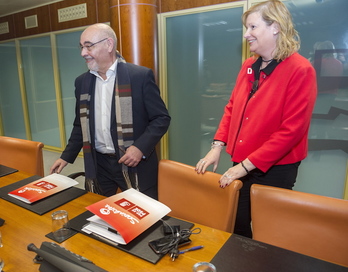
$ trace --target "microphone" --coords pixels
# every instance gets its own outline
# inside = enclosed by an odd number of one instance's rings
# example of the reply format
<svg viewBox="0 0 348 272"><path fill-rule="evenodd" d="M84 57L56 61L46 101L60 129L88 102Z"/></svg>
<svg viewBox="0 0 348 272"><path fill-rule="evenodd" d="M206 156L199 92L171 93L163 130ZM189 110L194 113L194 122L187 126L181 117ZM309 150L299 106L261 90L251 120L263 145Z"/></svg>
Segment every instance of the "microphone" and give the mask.
<svg viewBox="0 0 348 272"><path fill-rule="evenodd" d="M36 253L40 256L45 260L57 268L64 272L90 272L92 271L85 268L59 257L38 248L32 243L27 246L28 251L32 251Z"/></svg>

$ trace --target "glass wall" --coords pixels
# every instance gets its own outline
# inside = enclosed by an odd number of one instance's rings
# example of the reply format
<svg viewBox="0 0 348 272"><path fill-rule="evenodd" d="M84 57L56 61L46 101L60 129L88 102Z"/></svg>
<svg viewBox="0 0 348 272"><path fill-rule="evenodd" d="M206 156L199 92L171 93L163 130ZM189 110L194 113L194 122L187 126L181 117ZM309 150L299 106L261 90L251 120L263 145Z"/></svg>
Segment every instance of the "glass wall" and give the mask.
<svg viewBox="0 0 348 272"><path fill-rule="evenodd" d="M0 68L0 116L1 124L0 131L6 136L35 140L43 142L46 148L60 150L65 147L66 140L69 138L75 114L74 79L87 70L84 60L80 55L79 44L79 38L82 30L77 29L68 31L19 39L15 41L4 42L0 43L0 55L3 62Z"/></svg>
<svg viewBox="0 0 348 272"><path fill-rule="evenodd" d="M68 141L71 132L75 115L75 106L74 83L76 77L86 71L87 71L86 65L80 54L79 43L79 38L82 32L81 30L76 32L60 34L56 36L57 51L58 59L58 63L60 78L60 83L62 99L62 103L64 115L65 137Z"/></svg>
<svg viewBox="0 0 348 272"><path fill-rule="evenodd" d="M348 1L342 0L308 1L293 0L285 2L291 13L301 38L301 48L300 53L311 61L317 72L318 94L316 103L311 122L311 127L309 137L309 155L303 162L300 168L298 181L295 186L295 190L310 192L335 197L342 198L347 177L348 143L348 32L347 26L348 18L346 14L348 10Z"/></svg>
<svg viewBox="0 0 348 272"><path fill-rule="evenodd" d="M160 27L163 40L160 45L161 55L161 88L167 95L168 106L172 119L168 135L168 158L194 166L199 159L207 153L226 104L229 97L242 62L248 55L247 49L243 51L243 45L241 16L248 6L259 1L238 1L227 5L216 5L204 8L174 12L160 15ZM309 138L309 153L307 158L302 162L295 189L307 192L340 198L344 197L347 176L348 142L348 37L347 22L348 0L327 0L323 1L305 0L284 1L291 13L302 41L300 53L311 61L317 71L319 92L312 120ZM217 173L224 173L231 165L229 156L225 153L220 162Z"/></svg>
<svg viewBox="0 0 348 272"><path fill-rule="evenodd" d="M5 131L7 136L25 139L26 137L26 131L25 127L22 100L20 87L16 54L16 46L14 40L13 42L0 43L0 58L2 62L0 66L0 113L2 128L3 131Z"/></svg>
<svg viewBox="0 0 348 272"><path fill-rule="evenodd" d="M166 14L165 27L165 52L166 64L167 86L164 86L168 96L168 107L172 120L168 135L169 141L169 155L170 159L193 165L208 151L225 106L229 98L242 61L243 46L242 42L243 30L240 18L243 12L243 2L216 7L210 7L202 9L198 9L176 13ZM219 169L225 169L229 164L228 156L224 153Z"/></svg>
<svg viewBox="0 0 348 272"><path fill-rule="evenodd" d="M20 45L22 60L22 67L24 78L24 84L27 97L30 126L32 140L43 142L48 145L55 146L59 146L60 142L58 120L55 89L53 72L52 57L52 52L50 38L51 37L48 36L44 37L34 38L20 41Z"/></svg>

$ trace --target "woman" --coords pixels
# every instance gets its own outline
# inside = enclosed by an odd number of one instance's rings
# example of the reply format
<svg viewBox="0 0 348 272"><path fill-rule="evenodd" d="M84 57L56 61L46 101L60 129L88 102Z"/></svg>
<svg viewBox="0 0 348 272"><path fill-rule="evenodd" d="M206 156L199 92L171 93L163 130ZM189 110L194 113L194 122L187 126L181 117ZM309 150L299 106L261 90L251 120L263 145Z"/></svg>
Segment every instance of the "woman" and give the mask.
<svg viewBox="0 0 348 272"><path fill-rule="evenodd" d="M243 14L242 19L246 32L244 36L247 41L254 56L244 62L237 78L236 84L214 138L211 149L204 158L197 163L196 168L197 173L204 173L209 165L213 165L213 172L217 167L222 149L226 146L226 150L231 156L234 165L224 173L219 182L221 188L228 186L234 179L242 179L243 187L240 193L235 229L235 233L252 238L250 211L250 186L255 183L290 189L294 186L300 162L307 156L307 139L312 111L314 106L317 91L315 71L309 61L297 53L299 49L299 36L293 25L290 13L284 4L280 1L267 1L254 6Z"/></svg>

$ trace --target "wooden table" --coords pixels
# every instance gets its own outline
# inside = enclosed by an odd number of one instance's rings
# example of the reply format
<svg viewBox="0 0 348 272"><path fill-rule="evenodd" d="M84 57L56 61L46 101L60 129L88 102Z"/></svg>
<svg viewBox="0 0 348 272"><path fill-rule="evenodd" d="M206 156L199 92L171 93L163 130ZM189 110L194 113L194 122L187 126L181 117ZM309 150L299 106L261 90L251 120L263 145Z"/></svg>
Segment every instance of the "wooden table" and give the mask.
<svg viewBox="0 0 348 272"><path fill-rule="evenodd" d="M115 271L119 272L140 271L191 271L192 266L197 262L202 261L210 261L232 234L222 231L201 225L195 223L195 227L200 227L202 231L199 235L191 236L192 242L190 246L204 245L204 248L196 251L188 252L179 256L174 262L168 256L164 256L157 264L153 264L111 246L79 233L59 245L73 252L83 256L91 260L98 266L111 272ZM56 210L63 209L68 211L70 219L86 211L85 207L102 199L104 196L88 193L56 209L41 216L20 207L5 200L0 198L0 218L5 219L5 224L0 228L3 238L3 246L0 250L0 254L5 262L4 272L33 271L38 271L39 265L32 262L36 254L27 250L28 244L33 243L39 248L42 242L46 241L53 242L44 236L51 231L51 213ZM17 172L0 178L0 187L2 187L31 176L23 172Z"/></svg>

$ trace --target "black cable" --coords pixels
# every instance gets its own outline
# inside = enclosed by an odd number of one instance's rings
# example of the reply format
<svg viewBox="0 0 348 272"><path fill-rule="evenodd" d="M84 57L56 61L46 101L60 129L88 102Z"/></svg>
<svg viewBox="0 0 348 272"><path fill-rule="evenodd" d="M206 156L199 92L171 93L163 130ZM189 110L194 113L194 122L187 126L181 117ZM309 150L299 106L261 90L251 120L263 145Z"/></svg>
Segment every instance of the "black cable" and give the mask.
<svg viewBox="0 0 348 272"><path fill-rule="evenodd" d="M189 229L184 229L179 231L175 233L174 232L173 228L166 222L162 220L164 225L165 223L171 229L172 233L172 239L171 239L167 242L165 244L161 245L162 247L160 251L160 254L166 255L168 252L173 261L179 256L179 252L178 247L180 243L181 242L186 240L189 239L192 234L198 234L202 231L201 230L200 228L195 228L191 230Z"/></svg>

